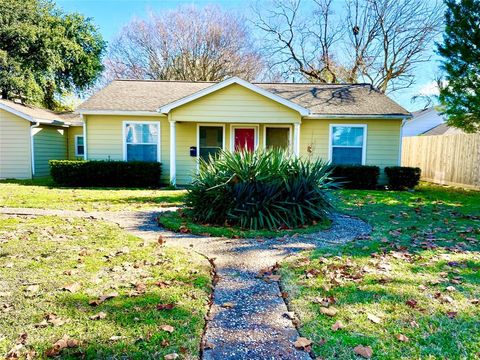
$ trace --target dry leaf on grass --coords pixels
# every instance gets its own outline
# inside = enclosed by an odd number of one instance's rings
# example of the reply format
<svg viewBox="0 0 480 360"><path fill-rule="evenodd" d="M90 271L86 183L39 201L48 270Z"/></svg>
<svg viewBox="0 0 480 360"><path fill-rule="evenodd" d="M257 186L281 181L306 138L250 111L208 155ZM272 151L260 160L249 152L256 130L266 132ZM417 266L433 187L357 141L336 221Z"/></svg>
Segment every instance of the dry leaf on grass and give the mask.
<svg viewBox="0 0 480 360"><path fill-rule="evenodd" d="M367 313L367 319L376 324L380 324L381 323L381 319L375 315L370 313Z"/></svg>
<svg viewBox="0 0 480 360"><path fill-rule="evenodd" d="M157 304L156 308L158 309L156 310L172 310L175 306L175 304L171 303L167 304Z"/></svg>
<svg viewBox="0 0 480 360"><path fill-rule="evenodd" d="M296 341L294 343L295 348L300 349L304 349L312 345L312 341L306 338L302 337L298 337Z"/></svg>
<svg viewBox="0 0 480 360"><path fill-rule="evenodd" d="M340 329L344 328L344 324L339 320L338 320L332 325L331 329L334 331L340 330Z"/></svg>
<svg viewBox="0 0 480 360"><path fill-rule="evenodd" d="M72 293L74 293L78 291L81 287L81 285L77 282L69 284L68 284L62 287L62 290L68 291Z"/></svg>
<svg viewBox="0 0 480 360"><path fill-rule="evenodd" d="M336 308L332 307L327 307L329 308L323 307L321 307L320 310L321 313L328 316L333 317L338 313L338 310Z"/></svg>
<svg viewBox="0 0 480 360"><path fill-rule="evenodd" d="M45 355L48 357L54 357L59 355L64 349L78 347L79 343L79 341L74 339L71 339L68 335L64 335L63 337L53 344L53 346L45 351Z"/></svg>
<svg viewBox="0 0 480 360"><path fill-rule="evenodd" d="M165 325L161 325L160 328L161 330L171 333L175 330L173 326L164 324Z"/></svg>
<svg viewBox="0 0 480 360"><path fill-rule="evenodd" d="M90 315L90 320L98 320L106 318L107 314L104 312L100 312L96 314L95 314L91 316Z"/></svg>
<svg viewBox="0 0 480 360"><path fill-rule="evenodd" d="M164 356L164 360L174 360L178 358L180 356L176 353L170 353L172 354L168 354Z"/></svg>
<svg viewBox="0 0 480 360"><path fill-rule="evenodd" d="M398 341L403 342L408 342L409 340L410 339L406 336L402 334L399 334L396 336Z"/></svg>
<svg viewBox="0 0 480 360"><path fill-rule="evenodd" d="M372 348L369 346L368 346L359 345L354 348L354 352L358 355L365 358L370 359L373 354Z"/></svg>
<svg viewBox="0 0 480 360"><path fill-rule="evenodd" d="M101 304L107 300L114 298L119 296L118 292L112 292L101 296L97 299L95 299L89 300L89 305L93 306L97 306Z"/></svg>

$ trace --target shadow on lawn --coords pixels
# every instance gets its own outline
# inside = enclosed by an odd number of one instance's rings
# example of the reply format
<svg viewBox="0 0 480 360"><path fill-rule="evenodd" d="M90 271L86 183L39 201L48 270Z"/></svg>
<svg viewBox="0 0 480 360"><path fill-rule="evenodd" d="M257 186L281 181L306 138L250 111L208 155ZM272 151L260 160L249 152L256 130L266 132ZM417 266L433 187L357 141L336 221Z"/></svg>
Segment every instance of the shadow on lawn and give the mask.
<svg viewBox="0 0 480 360"><path fill-rule="evenodd" d="M70 294L58 299L55 307L60 314L67 313L76 322L86 323L85 327L78 327L70 336L81 341L79 347L63 350L60 358L110 359L115 358L142 359L157 359L174 352L195 357L199 354L200 335L203 331L205 311L192 310L182 305L178 300L172 310L158 310L157 305L172 302L172 297L147 292L141 295L133 297L122 295L106 301L97 307L88 305L89 298L85 295ZM165 324L172 325L176 329L171 333L161 330L160 326ZM103 319L91 321L90 317L103 311L107 316ZM52 344L45 344L47 348Z"/></svg>

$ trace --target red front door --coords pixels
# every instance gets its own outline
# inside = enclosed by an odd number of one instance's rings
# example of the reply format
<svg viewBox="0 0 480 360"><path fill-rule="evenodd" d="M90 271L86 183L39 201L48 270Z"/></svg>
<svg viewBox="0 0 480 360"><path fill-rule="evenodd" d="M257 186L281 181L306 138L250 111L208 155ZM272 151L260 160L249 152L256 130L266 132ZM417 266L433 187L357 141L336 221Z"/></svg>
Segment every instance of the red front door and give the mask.
<svg viewBox="0 0 480 360"><path fill-rule="evenodd" d="M255 143L255 130L252 128L235 128L234 131L235 138L234 141L234 147L236 151L240 149L246 149L249 151L254 151Z"/></svg>

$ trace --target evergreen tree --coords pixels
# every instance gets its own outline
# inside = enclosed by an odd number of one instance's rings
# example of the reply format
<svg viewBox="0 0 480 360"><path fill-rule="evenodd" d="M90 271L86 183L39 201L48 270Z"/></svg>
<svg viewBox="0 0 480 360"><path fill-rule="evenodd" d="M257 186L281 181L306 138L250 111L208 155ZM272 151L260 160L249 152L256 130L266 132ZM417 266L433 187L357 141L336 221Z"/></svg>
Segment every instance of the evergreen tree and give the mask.
<svg viewBox="0 0 480 360"><path fill-rule="evenodd" d="M449 125L460 128L467 132L475 132L480 130L480 0L446 0L447 9L445 16L445 32L443 38L443 44L438 44L438 53L444 58L443 67L446 73L447 84L440 91L440 102L444 105Z"/></svg>
<svg viewBox="0 0 480 360"><path fill-rule="evenodd" d="M54 109L61 105L56 99L63 94L83 91L93 84L103 69L101 59L106 45L97 29L90 20L78 14L65 14L51 2L46 0L0 0L0 96L9 99L20 99L26 103L40 104L50 109Z"/></svg>

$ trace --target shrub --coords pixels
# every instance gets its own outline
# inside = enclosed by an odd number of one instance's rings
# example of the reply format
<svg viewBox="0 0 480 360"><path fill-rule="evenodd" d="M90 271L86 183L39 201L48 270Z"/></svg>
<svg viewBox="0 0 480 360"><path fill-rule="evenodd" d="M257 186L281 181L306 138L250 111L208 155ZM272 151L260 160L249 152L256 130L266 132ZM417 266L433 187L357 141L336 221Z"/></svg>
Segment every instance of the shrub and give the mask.
<svg viewBox="0 0 480 360"><path fill-rule="evenodd" d="M160 187L161 164L157 162L135 162L113 161L83 161L61 160L50 160L50 167L51 176L55 183L65 186L118 187Z"/></svg>
<svg viewBox="0 0 480 360"><path fill-rule="evenodd" d="M333 168L332 173L332 177L336 179L341 182L342 187L349 189L375 189L377 185L378 179L380 172L380 168L377 166L355 165L332 165Z"/></svg>
<svg viewBox="0 0 480 360"><path fill-rule="evenodd" d="M187 214L193 221L205 224L230 225L248 229L272 229L292 228L314 223L314 221L325 220L332 207L328 200L324 190L336 185L330 178L330 170L327 164L320 160L312 162L296 158L281 150L269 150L252 152L245 151L237 152L224 152L206 161L201 160L198 172L195 176L186 196Z"/></svg>
<svg viewBox="0 0 480 360"><path fill-rule="evenodd" d="M388 178L388 188L394 190L413 189L419 182L421 174L421 169L417 167L407 167L396 166L392 167L386 167L385 172Z"/></svg>

